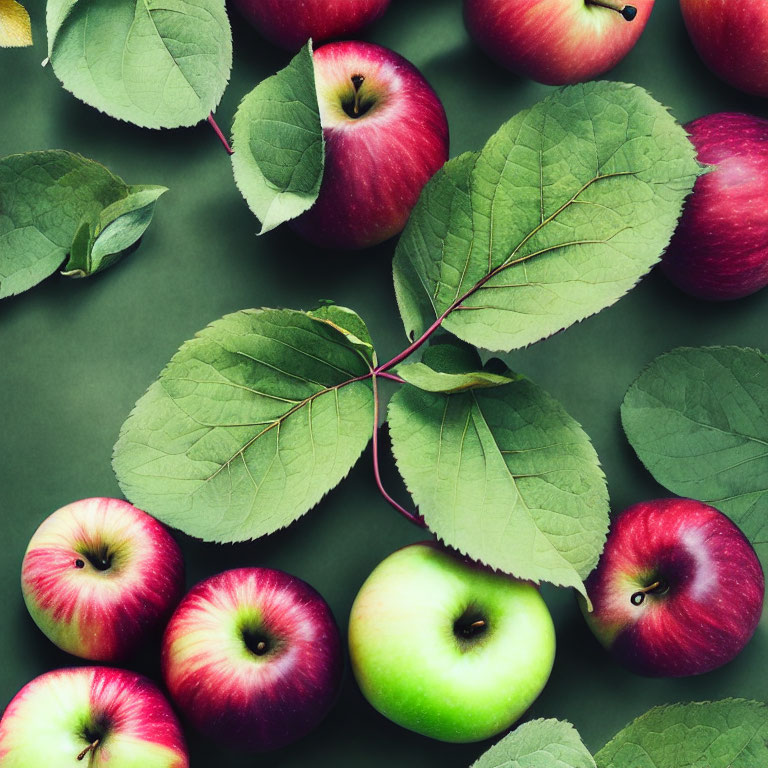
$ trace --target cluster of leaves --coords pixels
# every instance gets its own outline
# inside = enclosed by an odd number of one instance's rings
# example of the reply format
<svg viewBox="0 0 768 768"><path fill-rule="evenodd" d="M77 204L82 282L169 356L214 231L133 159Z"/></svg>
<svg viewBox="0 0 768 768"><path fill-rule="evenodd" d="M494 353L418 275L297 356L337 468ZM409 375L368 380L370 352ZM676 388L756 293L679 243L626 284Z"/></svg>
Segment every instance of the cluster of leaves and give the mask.
<svg viewBox="0 0 768 768"><path fill-rule="evenodd" d="M583 744L578 733L569 723L556 720L533 720L519 727L495 745L474 764L471 768L752 768L768 764L768 708L762 703L740 699L727 699L722 701L693 703L656 707L629 724L593 757Z"/></svg>
<svg viewBox="0 0 768 768"><path fill-rule="evenodd" d="M311 312L272 309L248 310L218 320L181 348L123 425L114 456L115 470L125 496L167 523L206 540L231 541L258 537L290 524L309 509L349 471L374 433L378 376L402 362L441 325L464 342L488 349L510 350L541 339L615 302L659 260L701 168L685 133L664 108L638 87L611 83L592 83L563 89L504 124L481 151L451 160L428 184L397 247L394 270L399 305L411 346L394 360L379 365L363 320L350 310L337 307ZM421 362L400 365L396 373L406 382L390 404L388 416L397 464L426 524L441 540L480 561L523 578L582 588L582 581L598 561L608 527L608 500L604 477L587 435L556 401L531 382L496 361L483 366L476 351L458 342L428 349ZM234 174L265 230L311 205L322 173L322 141L309 45L280 73L261 84L241 105L235 124Z"/></svg>
<svg viewBox="0 0 768 768"><path fill-rule="evenodd" d="M0 298L16 294L35 285L63 266L63 275L78 277L89 276L110 266L141 237L151 221L157 199L166 191L166 187L145 185L128 185L100 164L64 150L49 150L8 156L0 159Z"/></svg>

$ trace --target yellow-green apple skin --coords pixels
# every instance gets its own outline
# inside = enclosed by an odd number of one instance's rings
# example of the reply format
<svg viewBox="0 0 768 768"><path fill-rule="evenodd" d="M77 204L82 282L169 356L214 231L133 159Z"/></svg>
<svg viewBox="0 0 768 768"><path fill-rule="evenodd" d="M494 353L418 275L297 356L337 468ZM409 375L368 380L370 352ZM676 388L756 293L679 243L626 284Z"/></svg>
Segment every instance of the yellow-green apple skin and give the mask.
<svg viewBox="0 0 768 768"><path fill-rule="evenodd" d="M486 739L508 728L528 709L548 681L555 655L555 634L551 615L536 586L483 567L428 541L397 550L375 568L354 600L349 623L349 648L354 675L363 694L375 709L399 725L416 732L445 742L471 742Z"/></svg>

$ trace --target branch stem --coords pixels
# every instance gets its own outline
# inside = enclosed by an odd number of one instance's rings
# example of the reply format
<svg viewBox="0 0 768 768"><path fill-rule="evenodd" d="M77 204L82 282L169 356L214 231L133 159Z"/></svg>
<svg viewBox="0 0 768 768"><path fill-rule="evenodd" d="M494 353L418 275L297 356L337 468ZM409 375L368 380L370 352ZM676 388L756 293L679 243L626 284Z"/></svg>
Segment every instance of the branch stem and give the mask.
<svg viewBox="0 0 768 768"><path fill-rule="evenodd" d="M383 378L402 384L408 383L402 378L394 374L385 372L381 370L377 375L382 378Z"/></svg>
<svg viewBox="0 0 768 768"><path fill-rule="evenodd" d="M212 127L217 136L223 145L228 154L232 156L233 151L229 143L221 130L216 122L214 118L213 113L210 113L207 119L207 121Z"/></svg>

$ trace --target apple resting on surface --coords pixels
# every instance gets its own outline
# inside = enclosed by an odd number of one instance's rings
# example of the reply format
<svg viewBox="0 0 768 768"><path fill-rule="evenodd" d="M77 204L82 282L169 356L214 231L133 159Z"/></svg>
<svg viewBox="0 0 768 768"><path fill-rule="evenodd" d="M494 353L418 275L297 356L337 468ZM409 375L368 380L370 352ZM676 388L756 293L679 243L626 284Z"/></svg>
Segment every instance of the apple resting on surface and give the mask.
<svg viewBox="0 0 768 768"><path fill-rule="evenodd" d="M189 762L180 726L169 704L156 686L147 679L131 672L103 667L82 667L48 672L28 683L12 700L0 721L0 764L5 768L59 768L82 765L86 768L188 768Z"/></svg>
<svg viewBox="0 0 768 768"><path fill-rule="evenodd" d="M378 711L401 726L433 738L451 742L468 742L486 739L506 729L524 713L546 685L554 661L555 637L551 615L535 586L487 569L427 541L398 550L378 565L364 583L353 604L349 626L349 645L353 671L363 694Z"/></svg>
<svg viewBox="0 0 768 768"><path fill-rule="evenodd" d="M295 52L311 38L317 43L333 39L351 37L383 15L391 0L289 0L234 0L234 4L247 20L267 39L279 46Z"/></svg>
<svg viewBox="0 0 768 768"><path fill-rule="evenodd" d="M325 168L319 196L313 207L292 222L295 229L309 241L321 246L344 249L362 248L382 242L397 234L403 229L423 187L448 158L449 134L445 112L438 97L417 69L400 55L380 46L358 42L344 42L325 45L314 52L314 67L318 102L325 143Z"/></svg>
<svg viewBox="0 0 768 768"><path fill-rule="evenodd" d="M686 203L678 228L662 261L662 269L672 282L689 294L709 300L736 299L753 293L768 284L768 120L741 113L716 113L693 121L686 126L701 162L715 166L713 170L697 179L691 196Z"/></svg>
<svg viewBox="0 0 768 768"><path fill-rule="evenodd" d="M160 629L183 594L184 568L181 552L174 539L161 523L125 501L106 498L92 498L75 502L57 510L40 525L30 541L22 565L21 583L24 600L34 621L50 640L67 652L90 660L113 661L129 656L154 631Z"/></svg>
<svg viewBox="0 0 768 768"><path fill-rule="evenodd" d="M595 635L617 661L636 673L652 676L680 677L708 672L734 659L752 636L760 619L764 595L764 578L761 565L750 543L731 520L710 505L688 499L663 499L636 504L614 519L600 562L585 583L594 609L590 614L581 602L586 620Z"/></svg>
<svg viewBox="0 0 768 768"><path fill-rule="evenodd" d="M685 24L695 48L706 65L718 76L730 84L748 93L764 97L768 96L768 16L764 0L681 0L680 4Z"/></svg>
<svg viewBox="0 0 768 768"><path fill-rule="evenodd" d="M310 585L284 572L263 568L245 568L227 571L201 582L188 593L173 615L164 636L162 657L163 673L168 690L181 711L197 729L232 746L262 751L281 747L307 734L324 718L337 697L343 667L340 636L329 606Z"/></svg>
<svg viewBox="0 0 768 768"><path fill-rule="evenodd" d="M613 68L634 46L644 29L653 8L654 0L632 0L628 4L621 0L464 0L464 17L467 28L473 38L484 51L501 65L519 74L545 84L554 85L571 84L591 79Z"/></svg>

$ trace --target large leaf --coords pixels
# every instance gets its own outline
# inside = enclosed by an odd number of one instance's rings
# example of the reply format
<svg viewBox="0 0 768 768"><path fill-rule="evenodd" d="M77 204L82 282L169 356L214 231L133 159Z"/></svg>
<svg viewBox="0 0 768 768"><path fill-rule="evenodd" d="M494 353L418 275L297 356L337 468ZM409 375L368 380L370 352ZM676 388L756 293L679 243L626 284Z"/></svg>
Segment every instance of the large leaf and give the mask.
<svg viewBox="0 0 768 768"><path fill-rule="evenodd" d="M285 527L311 508L349 472L373 433L373 402L370 378L369 360L348 336L329 322L296 310L245 310L222 318L185 343L124 423L114 454L114 467L125 497L166 523L204 540L239 541L258 537Z"/></svg>
<svg viewBox="0 0 768 768"><path fill-rule="evenodd" d="M710 503L732 518L754 543L768 543L768 357L756 350L733 347L681 348L661 356L648 366L628 390L621 410L623 426L629 440L639 457L658 482L674 493Z"/></svg>
<svg viewBox="0 0 768 768"><path fill-rule="evenodd" d="M24 47L33 45L30 17L24 6L14 0L0 0L0 47Z"/></svg>
<svg viewBox="0 0 768 768"><path fill-rule="evenodd" d="M397 465L429 528L445 543L481 562L524 579L575 587L584 593L582 581L595 566L605 541L609 517L607 489L597 456L586 434L558 402L526 378L506 372L513 381L507 385L452 394L430 393L405 384L388 406L390 430Z"/></svg>
<svg viewBox="0 0 768 768"><path fill-rule="evenodd" d="M756 768L768 765L768 708L762 703L736 699L727 699L720 701L656 707L637 719L624 729L595 756L598 768Z"/></svg>
<svg viewBox="0 0 768 768"><path fill-rule="evenodd" d="M529 721L521 725L488 750L480 759L473 764L472 768L595 768L595 761L584 745L578 733L570 723L553 719Z"/></svg>
<svg viewBox="0 0 768 768"><path fill-rule="evenodd" d="M412 338L423 334L434 321L445 314L444 327L470 343L490 349L508 350L528 345L585 318L620 299L658 261L673 232L683 204L701 170L685 132L660 104L639 87L607 82L595 82L564 88L510 120L492 137L480 153L464 155L450 162L427 186L398 245L395 261L395 286L407 334Z"/></svg>
<svg viewBox="0 0 768 768"><path fill-rule="evenodd" d="M113 117L151 128L169 128L192 125L205 118L217 105L227 84L232 63L231 33L224 0L48 0L47 19L49 56L55 73L65 87L78 98Z"/></svg>
<svg viewBox="0 0 768 768"><path fill-rule="evenodd" d="M165 191L164 187L129 186L98 163L62 150L51 150L8 156L0 160L0 299L26 290L56 271L69 253L78 266L66 268L81 276L86 276L106 267L139 238L150 222L156 199ZM119 227L121 235L114 237L114 227Z"/></svg>
<svg viewBox="0 0 768 768"><path fill-rule="evenodd" d="M262 223L262 234L308 210L316 201L322 180L324 164L324 142L317 99L311 43L308 43L283 70L262 82L245 97L237 111L233 126L233 149L232 162L236 183L251 209Z"/></svg>

